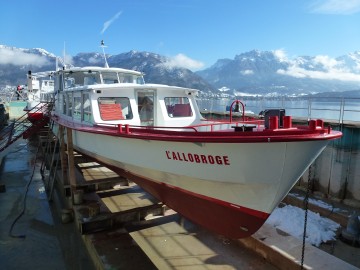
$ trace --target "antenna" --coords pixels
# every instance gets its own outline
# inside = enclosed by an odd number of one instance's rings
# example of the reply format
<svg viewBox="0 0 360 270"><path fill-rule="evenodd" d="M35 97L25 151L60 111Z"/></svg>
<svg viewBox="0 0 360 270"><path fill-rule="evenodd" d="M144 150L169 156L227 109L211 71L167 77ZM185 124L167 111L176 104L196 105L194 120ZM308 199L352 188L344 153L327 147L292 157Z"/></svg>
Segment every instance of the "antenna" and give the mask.
<svg viewBox="0 0 360 270"><path fill-rule="evenodd" d="M66 54L66 48L65 44L66 45L64 40L63 58L63 65L65 69L66 67L66 58L65 60Z"/></svg>
<svg viewBox="0 0 360 270"><path fill-rule="evenodd" d="M104 42L105 41L101 40L101 46L100 47L102 48L103 52L103 54L105 62L105 68L109 68L109 66L106 58L105 49L104 48L108 46L105 46Z"/></svg>

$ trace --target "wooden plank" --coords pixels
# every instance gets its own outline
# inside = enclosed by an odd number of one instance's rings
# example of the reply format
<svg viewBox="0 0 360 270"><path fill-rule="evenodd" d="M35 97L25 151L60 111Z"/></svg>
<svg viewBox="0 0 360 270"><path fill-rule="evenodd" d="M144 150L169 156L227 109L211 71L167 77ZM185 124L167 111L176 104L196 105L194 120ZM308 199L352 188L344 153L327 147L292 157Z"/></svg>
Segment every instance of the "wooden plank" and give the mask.
<svg viewBox="0 0 360 270"><path fill-rule="evenodd" d="M158 270L144 253L139 246L134 244L134 241L128 233L123 230L114 230L112 231L101 232L90 235L84 235L83 237L86 246L94 262L97 269L126 269L128 270L134 269Z"/></svg>
<svg viewBox="0 0 360 270"><path fill-rule="evenodd" d="M120 178L118 174L111 170L103 166L102 166L95 162L85 162L83 163L78 163L77 165L82 173L83 176L85 181L104 180L110 180L114 178Z"/></svg>
<svg viewBox="0 0 360 270"><path fill-rule="evenodd" d="M216 269L217 267L221 267L221 269L235 269L225 265L227 263L222 259L216 251L202 242L194 235L190 233L176 222L169 222L130 233L131 236L141 248L158 269L180 269L192 266L192 269ZM215 264L207 264L207 262L212 262Z"/></svg>
<svg viewBox="0 0 360 270"><path fill-rule="evenodd" d="M68 170L69 180L71 188L75 190L76 186L75 166L74 163L74 156L73 145L72 132L71 128L66 128L67 142L68 161Z"/></svg>
<svg viewBox="0 0 360 270"><path fill-rule="evenodd" d="M81 205L74 205L75 220L78 224L79 229L82 234L92 233L91 232L104 230L116 227L121 227L126 223L140 220L151 214L161 215L163 212L163 204L159 202L149 194L145 193L141 188L136 185L119 189L95 193L95 192L84 194L84 203ZM91 217L89 211L93 203L100 205L100 211L99 215Z"/></svg>
<svg viewBox="0 0 360 270"><path fill-rule="evenodd" d="M64 127L60 125L59 126L59 137L61 138L57 138L60 140L60 154L62 173L62 180L64 185L69 185L68 172L67 174L68 167L66 153L66 145L64 139Z"/></svg>
<svg viewBox="0 0 360 270"><path fill-rule="evenodd" d="M133 186L113 191L109 195L111 196L106 196L104 193L100 194L102 203L108 208L110 212L114 213L118 212L122 212L134 209L147 207L159 203L156 199L149 194L144 192L143 190L136 185Z"/></svg>

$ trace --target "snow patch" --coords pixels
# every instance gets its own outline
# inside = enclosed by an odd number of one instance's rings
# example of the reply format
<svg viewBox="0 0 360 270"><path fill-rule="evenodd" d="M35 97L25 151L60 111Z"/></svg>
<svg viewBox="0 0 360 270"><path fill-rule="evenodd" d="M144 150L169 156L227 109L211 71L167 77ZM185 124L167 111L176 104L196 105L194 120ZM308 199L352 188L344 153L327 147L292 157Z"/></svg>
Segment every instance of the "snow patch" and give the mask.
<svg viewBox="0 0 360 270"><path fill-rule="evenodd" d="M299 239L303 238L305 210L289 205L286 206L281 208L276 208L270 216L266 222L266 223L275 227ZM322 217L317 213L308 210L307 226L306 237L306 241L318 247L321 243L333 240L335 240L337 228L341 228L339 224L329 219Z"/></svg>

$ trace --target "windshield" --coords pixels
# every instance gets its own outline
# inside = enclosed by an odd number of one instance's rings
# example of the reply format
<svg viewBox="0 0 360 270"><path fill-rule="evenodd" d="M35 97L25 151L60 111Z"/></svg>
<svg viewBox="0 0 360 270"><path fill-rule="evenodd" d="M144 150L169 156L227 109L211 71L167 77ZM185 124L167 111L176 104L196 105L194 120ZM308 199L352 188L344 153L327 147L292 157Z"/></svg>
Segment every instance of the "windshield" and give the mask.
<svg viewBox="0 0 360 270"><path fill-rule="evenodd" d="M69 88L82 86L87 85L92 85L101 83L100 76L99 72L88 70L90 71L82 71L72 72L74 71L65 72L64 81L64 85L65 89Z"/></svg>
<svg viewBox="0 0 360 270"><path fill-rule="evenodd" d="M64 73L64 85L65 89L69 88L78 87L89 85L102 84L108 84L127 83L140 84L144 84L143 76L129 73L110 71L101 71L103 72L87 70L89 71L70 71Z"/></svg>

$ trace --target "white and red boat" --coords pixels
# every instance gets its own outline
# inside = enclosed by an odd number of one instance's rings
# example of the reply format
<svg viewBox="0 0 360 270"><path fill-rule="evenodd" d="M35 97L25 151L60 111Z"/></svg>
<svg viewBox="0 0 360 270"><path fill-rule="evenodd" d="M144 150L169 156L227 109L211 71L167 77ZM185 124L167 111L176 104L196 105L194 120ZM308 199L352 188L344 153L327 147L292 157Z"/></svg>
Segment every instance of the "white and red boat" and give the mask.
<svg viewBox="0 0 360 270"><path fill-rule="evenodd" d="M44 116L44 112L45 114L48 107L43 104L50 102L52 95L54 92L54 80L52 76L54 71L52 71L33 73L32 74L30 70L27 75L27 87L23 91L26 96L27 105L23 110L28 112L28 118L31 122L35 122L41 120Z"/></svg>
<svg viewBox="0 0 360 270"><path fill-rule="evenodd" d="M73 143L76 150L97 160L124 174L158 199L188 219L216 233L233 238L247 237L259 229L273 210L286 195L306 169L324 149L330 140L340 138L343 134L325 127L322 120L310 120L308 126L292 126L291 116L282 116L280 122L278 116L269 117L264 121L247 119L244 115L236 121L232 119L235 113L230 110L230 118L226 121L209 121L203 118L196 103L197 90L164 85L145 84L141 72L116 68L85 67L58 70L54 73L56 98L55 107L52 117L57 127L61 125L72 130ZM231 105L243 105L238 100Z"/></svg>

